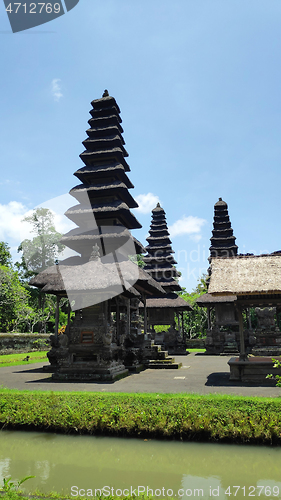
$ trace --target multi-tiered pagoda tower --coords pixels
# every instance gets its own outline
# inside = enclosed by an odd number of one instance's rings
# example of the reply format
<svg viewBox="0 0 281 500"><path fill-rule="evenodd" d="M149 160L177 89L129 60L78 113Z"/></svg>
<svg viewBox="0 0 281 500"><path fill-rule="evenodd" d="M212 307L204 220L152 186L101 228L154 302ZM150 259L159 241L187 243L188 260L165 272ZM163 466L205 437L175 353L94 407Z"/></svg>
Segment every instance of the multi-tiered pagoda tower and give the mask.
<svg viewBox="0 0 281 500"><path fill-rule="evenodd" d="M180 276L180 275L174 266L176 262L173 257L174 252L172 248L166 221L166 215L164 210L159 203L152 211L152 220L149 232L150 235L147 239L148 245L146 248L148 255L143 258L145 265L144 270L148 272L165 290L167 293L175 291L180 291L181 287L175 279Z"/></svg>
<svg viewBox="0 0 281 500"><path fill-rule="evenodd" d="M222 200L220 197L219 200L214 206L214 218L212 235L211 240L210 254L210 258L215 257L229 257L237 255L238 248L235 242L236 238L233 236L233 232L230 221L228 213L228 208L227 203Z"/></svg>
<svg viewBox="0 0 281 500"><path fill-rule="evenodd" d="M91 102L93 108L89 113L93 116L89 121L90 128L86 132L88 137L83 143L86 149L80 156L85 165L73 174L82 182L69 192L80 203L68 209L65 215L80 227L71 231L62 238L62 243L81 254L82 258L89 259L94 244L98 244L100 256L104 256L121 247L131 236L128 230L142 227L130 210L139 206L128 191L134 187L127 176L130 168L125 159L128 155L124 147L125 142L122 136L123 129L121 123L120 110L114 98L105 91L102 98Z"/></svg>
<svg viewBox="0 0 281 500"><path fill-rule="evenodd" d="M173 256L174 253L169 235L166 219L166 215L164 210L159 203L152 211L152 220L149 232L150 236L147 238L148 246L146 247L147 255L143 258L145 264L144 270L151 275L166 292L164 297L155 296L148 298L146 302L148 313L148 322L150 326L159 325L170 325L170 332L163 334L163 339L165 344L170 347L170 351L175 351L175 343L184 340L183 319L181 315L181 325L179 316L184 311L188 311L192 309L186 302L174 292L182 290L176 279L180 274L175 267L176 262ZM175 331L175 313L178 317L178 332ZM182 337L180 334L182 330Z"/></svg>
<svg viewBox="0 0 281 500"><path fill-rule="evenodd" d="M207 307L208 329L207 327L206 350L208 354L218 354L222 352L229 353L233 353L237 351L238 323L237 316L234 305L235 296L227 295L218 298L207 293L197 299L197 304L202 307ZM228 212L228 204L219 197L219 201L214 205L214 218L210 249L209 264L213 258L227 258L237 256L238 247L235 243L236 238L234 237ZM212 309L215 313L211 322L211 313ZM210 276L211 268L208 271Z"/></svg>
<svg viewBox="0 0 281 500"><path fill-rule="evenodd" d="M81 255L69 258L37 275L30 283L41 288L45 293L54 293L59 298L67 295L75 314L74 321L69 321L65 334L53 338L53 348L48 355L55 368L54 378L82 380L113 380L125 376L128 372L124 364L126 353L126 342L131 336L131 316L135 313L139 299L149 294L165 292L161 286L129 259L130 255L144 252L142 245L130 235L130 230L142 227L130 210L138 206L129 191L133 186L126 173L131 170L125 159L128 155L124 147L120 114L120 110L114 98L105 91L102 98L93 101L87 139L83 143L86 149L80 156L85 165L74 174L82 182L69 192L79 202L64 214L78 226L62 237L61 242ZM58 308L57 310L56 333L58 324Z"/></svg>

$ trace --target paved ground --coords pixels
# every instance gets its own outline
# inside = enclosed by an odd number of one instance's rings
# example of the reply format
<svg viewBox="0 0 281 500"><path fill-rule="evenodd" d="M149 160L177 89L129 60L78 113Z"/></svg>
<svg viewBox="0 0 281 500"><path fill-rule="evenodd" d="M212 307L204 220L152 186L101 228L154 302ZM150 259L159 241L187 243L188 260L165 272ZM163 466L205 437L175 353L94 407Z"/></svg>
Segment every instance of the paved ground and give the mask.
<svg viewBox="0 0 281 500"><path fill-rule="evenodd" d="M87 391L120 392L130 392L187 393L198 393L203 394L214 393L249 396L261 396L276 397L281 396L281 387L254 385L229 382L229 368L227 362L230 357L220 356L207 356L193 353L186 356L175 356L176 360L182 362L183 368L176 370L160 370L148 369L138 374L134 374L113 383L65 383L52 381L51 374L42 372L41 368L45 363L41 363L11 367L0 368L0 383L3 387L30 390Z"/></svg>

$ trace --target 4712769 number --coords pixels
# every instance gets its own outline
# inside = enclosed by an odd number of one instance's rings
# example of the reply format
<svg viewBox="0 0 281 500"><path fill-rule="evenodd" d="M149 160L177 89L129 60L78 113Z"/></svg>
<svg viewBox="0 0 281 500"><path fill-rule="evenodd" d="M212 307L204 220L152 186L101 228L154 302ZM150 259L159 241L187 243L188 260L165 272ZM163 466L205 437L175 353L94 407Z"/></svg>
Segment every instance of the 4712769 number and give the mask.
<svg viewBox="0 0 281 500"><path fill-rule="evenodd" d="M7 6L6 11L8 11L6 12L18 14L16 13L33 14L40 14L44 12L48 14L54 13L57 14L60 12L61 6L59 3L55 3L54 5L50 3L28 3L30 4L24 3L11 3Z"/></svg>
<svg viewBox="0 0 281 500"><path fill-rule="evenodd" d="M225 495L232 496L232 494L235 498L239 492L239 496L258 497L262 496L261 495L269 497L278 497L279 495L279 487L277 486L269 487L271 486L247 486L249 487L243 486L228 486L226 490L225 491Z"/></svg>

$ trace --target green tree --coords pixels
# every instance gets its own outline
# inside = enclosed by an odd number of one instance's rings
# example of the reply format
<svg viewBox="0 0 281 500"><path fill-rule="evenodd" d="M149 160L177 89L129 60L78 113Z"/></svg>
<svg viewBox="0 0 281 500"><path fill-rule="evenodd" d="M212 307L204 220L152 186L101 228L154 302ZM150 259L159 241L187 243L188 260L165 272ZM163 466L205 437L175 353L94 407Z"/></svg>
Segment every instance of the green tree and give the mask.
<svg viewBox="0 0 281 500"><path fill-rule="evenodd" d="M190 293L189 293L184 289L178 294L191 305L193 309L192 311L183 313L185 330L189 333L190 338L200 338L206 336L207 328L207 312L205 308L201 308L196 304L196 300L202 295L207 292L207 275L202 275L195 289Z"/></svg>
<svg viewBox="0 0 281 500"><path fill-rule="evenodd" d="M28 303L29 294L25 287L20 282L17 272L6 266L0 265L0 327L2 332L13 331L23 328L27 317L31 314L32 310Z"/></svg>
<svg viewBox="0 0 281 500"><path fill-rule="evenodd" d="M26 239L19 245L18 252L22 251L23 253L21 263L18 263L18 267L21 268L23 277L27 279L34 275L55 264L58 256L63 250L65 247L60 242L61 234L56 231L54 224L54 217L52 211L46 208L37 208L31 215L24 218L23 221L30 223L32 227L32 231L35 235L32 240Z"/></svg>
<svg viewBox="0 0 281 500"><path fill-rule="evenodd" d="M12 258L8 244L4 242L0 242L0 264L1 266L12 267Z"/></svg>

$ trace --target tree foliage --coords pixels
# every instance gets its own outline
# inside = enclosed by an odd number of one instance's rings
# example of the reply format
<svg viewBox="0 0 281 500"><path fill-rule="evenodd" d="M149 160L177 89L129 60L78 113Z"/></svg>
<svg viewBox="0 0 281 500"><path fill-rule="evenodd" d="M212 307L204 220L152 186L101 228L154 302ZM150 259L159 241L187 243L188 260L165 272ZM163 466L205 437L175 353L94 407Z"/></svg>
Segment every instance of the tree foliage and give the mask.
<svg viewBox="0 0 281 500"><path fill-rule="evenodd" d="M2 332L9 331L16 331L20 326L24 326L26 319L32 311L32 310L28 304L29 294L25 287L21 283L17 274L14 270L6 266L0 265L0 323Z"/></svg>
<svg viewBox="0 0 281 500"><path fill-rule="evenodd" d="M185 300L192 306L193 310L189 312L183 312L184 322L184 327L186 332L189 332L189 338L200 338L206 336L207 330L207 313L206 308L199 307L196 303L196 300L202 295L207 292L207 284L206 282L207 276L203 275L200 279L196 287L190 294L184 289L180 292L180 296Z"/></svg>
<svg viewBox="0 0 281 500"><path fill-rule="evenodd" d="M19 245L18 252L23 251L22 262L18 265L23 271L23 276L29 278L34 275L55 264L58 256L63 250L65 247L60 242L61 234L56 231L54 224L54 217L52 212L48 209L42 207L33 211L31 215L24 218L23 221L30 223L32 227L32 231L35 235L32 240L26 239Z"/></svg>

